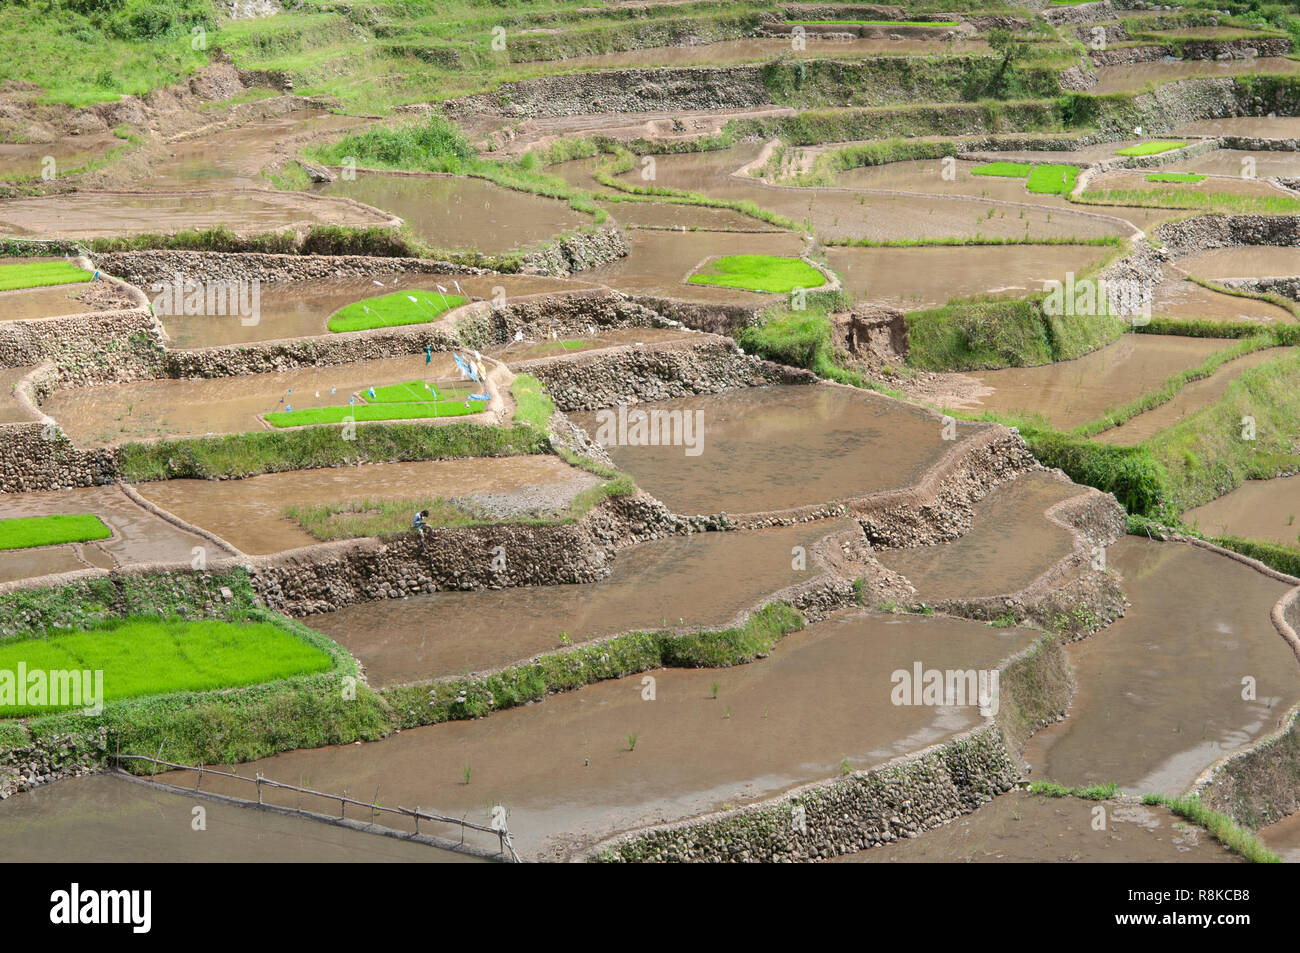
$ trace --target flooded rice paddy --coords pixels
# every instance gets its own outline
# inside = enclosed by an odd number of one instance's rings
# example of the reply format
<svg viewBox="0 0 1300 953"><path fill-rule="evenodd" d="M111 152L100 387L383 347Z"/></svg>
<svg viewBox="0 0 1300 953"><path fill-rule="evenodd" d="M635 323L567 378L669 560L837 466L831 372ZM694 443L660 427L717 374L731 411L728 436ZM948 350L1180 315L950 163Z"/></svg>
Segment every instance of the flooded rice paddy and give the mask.
<svg viewBox="0 0 1300 953"><path fill-rule="evenodd" d="M854 529L855 523L833 522L741 533L711 533L651 541L617 554L610 576L591 584L509 588L490 591L450 591L348 607L310 619L312 625L346 647L364 665L369 683L382 686L487 670L585 641L633 631L688 630L732 624L740 613L768 600L772 593L816 577L822 571L810 555L802 568L795 568L794 546L811 553L813 545L829 533ZM742 559L747 571L737 574L733 567Z"/></svg>
<svg viewBox="0 0 1300 953"><path fill-rule="evenodd" d="M1042 292L1048 280L1064 281L1068 273L1081 274L1106 256L1108 248L1087 245L991 246L946 246L902 248L828 247L825 252L828 265L841 277L845 289L858 295L862 301L910 310L941 305L955 297L982 294L1023 295Z"/></svg>
<svg viewBox="0 0 1300 953"><path fill-rule="evenodd" d="M1071 797L1054 798L1017 791L1000 796L977 810L919 837L835 858L840 863L1158 863L1233 863L1241 860L1212 839L1204 830L1175 816L1165 808L1130 802L1103 802L1107 823L1103 830L1094 829L1096 802Z"/></svg>
<svg viewBox="0 0 1300 953"><path fill-rule="evenodd" d="M474 856L365 832L151 788L125 778L105 775L63 780L6 801L0 832L0 853L10 862L43 863L54 857L64 863L224 863L247 862L286 863L386 863L477 862ZM205 808L206 830L192 828L195 805Z"/></svg>
<svg viewBox="0 0 1300 953"><path fill-rule="evenodd" d="M617 465L632 475L639 485L679 513L757 512L830 502L913 485L955 445L943 439L941 419L927 410L867 392L822 385L781 385L637 405L634 409L676 411L700 421L702 436L697 455L686 455L686 446L611 446L607 449ZM599 440L596 414L572 414L574 421ZM977 433L981 425L959 424L959 437Z"/></svg>
<svg viewBox="0 0 1300 953"><path fill-rule="evenodd" d="M108 569L146 563L190 563L195 546L211 546L204 538L185 531L151 513L134 502L116 485L6 495L0 505L0 512L6 518L42 516L57 514L94 513L113 531L112 537L94 542L0 552L0 583L51 573L93 567Z"/></svg>
<svg viewBox="0 0 1300 953"><path fill-rule="evenodd" d="M1141 91L1149 84L1159 85L1193 77L1224 77L1274 75L1293 75L1300 72L1300 62L1284 57L1255 57L1225 61L1207 60L1187 60L1157 61L1097 67L1098 83L1088 89L1089 93L1096 95Z"/></svg>
<svg viewBox="0 0 1300 953"><path fill-rule="evenodd" d="M954 620L847 611L785 638L766 660L723 670L660 670L647 673L655 682L654 701L643 700L643 675L603 682L478 720L410 729L376 743L294 751L239 766L241 774L293 779L318 790L379 791L384 804L435 803L443 810L481 822L495 802L507 806L513 841L525 856L552 857L569 846L649 822L681 818L774 795L805 782L837 777L845 759L853 770L864 768L943 740L980 723L977 707L898 706L891 703L891 673L921 659L927 668L988 668L1030 644L1032 633ZM205 780L203 789L224 790L223 782ZM168 782L193 783L172 773Z"/></svg>
<svg viewBox="0 0 1300 953"><path fill-rule="evenodd" d="M1247 371L1277 357L1280 351L1271 348L1257 351L1222 365L1210 376L1184 385L1173 398L1127 421L1121 425L1098 434L1095 439L1110 444L1133 446L1179 423L1187 417L1220 400L1234 381Z"/></svg>
<svg viewBox="0 0 1300 953"><path fill-rule="evenodd" d="M1047 508L1081 494L1081 487L1044 472L1032 472L994 488L984 500L975 505L971 527L955 541L918 548L885 550L876 553L881 564L905 576L916 588L918 602L983 597L1013 593L1023 589L1074 549L1071 530L1047 520Z"/></svg>
<svg viewBox="0 0 1300 953"><path fill-rule="evenodd" d="M14 291L0 292L0 322L6 321L36 319L88 312L98 310L78 297L90 286L84 283L77 284L59 285Z"/></svg>
<svg viewBox="0 0 1300 953"><path fill-rule="evenodd" d="M1069 429L1100 417L1104 412L1123 405L1160 386L1170 375L1200 364L1207 356L1230 345L1226 340L1142 334L1125 334L1112 344L1076 360L1041 366L970 372L994 392L976 399L974 409L1009 414L1021 413L1040 416L1059 429Z"/></svg>
<svg viewBox="0 0 1300 953"><path fill-rule="evenodd" d="M429 364L423 355L355 362L343 365L305 368L282 372L196 380L160 379L56 391L40 407L57 422L77 446L100 446L164 436L187 437L268 429L259 416L291 406L297 409L348 404L349 395L376 386L413 380L444 380L455 377L451 355L437 352Z"/></svg>
<svg viewBox="0 0 1300 953"><path fill-rule="evenodd" d="M1090 638L1066 647L1079 688L1065 720L1046 727L1031 738L1025 753L1035 779L1049 779L1071 787L1115 782L1124 793L1180 795L1201 772L1220 758L1272 732L1300 695L1300 675L1294 653L1270 623L1269 610L1289 587L1224 557L1187 545L1164 545L1129 536L1108 549L1107 564L1121 573L1131 605L1124 617ZM1255 679L1255 698L1243 700L1243 678Z"/></svg>
<svg viewBox="0 0 1300 953"><path fill-rule="evenodd" d="M590 218L570 209L565 202L504 188L479 178L363 173L350 180L342 179L316 188L318 195L347 198L384 210L403 219L415 235L436 249L473 249L489 254L498 254L542 242L560 232L590 224Z"/></svg>
<svg viewBox="0 0 1300 953"><path fill-rule="evenodd" d="M1179 259L1179 265L1191 274L1204 279L1213 279L1255 277L1280 277L1300 276L1300 248L1279 246L1254 245L1240 248L1221 248L1191 253Z"/></svg>
<svg viewBox="0 0 1300 953"><path fill-rule="evenodd" d="M236 231L260 232L281 230L294 225L331 225L380 226L389 224L389 216L366 206L296 193L261 190L243 190L228 192L183 193L179 192L134 193L130 192L73 193L0 201L0 235L15 237L91 238L210 229L221 225Z"/></svg>
<svg viewBox="0 0 1300 953"><path fill-rule="evenodd" d="M1228 535L1269 541L1280 544L1294 546L1300 543L1300 525L1295 521L1300 514L1300 477L1281 477L1268 480L1247 480L1235 489L1209 503L1187 510L1182 516L1183 521L1208 536Z"/></svg>
<svg viewBox="0 0 1300 953"><path fill-rule="evenodd" d="M439 285L448 289L448 294L456 296L458 286L470 299L492 299L500 289L509 301L512 297L587 288L592 286L580 280L528 276L498 275L480 277L421 273L394 274L377 273L375 278L329 279L266 283L259 288L259 307L255 321L246 324L243 315L159 315L173 347L186 349L329 334L327 323L329 317L348 304L406 289L430 291L437 300ZM374 281L382 281L383 287L378 287Z"/></svg>
<svg viewBox="0 0 1300 953"><path fill-rule="evenodd" d="M283 512L287 506L336 505L374 501L430 501L436 498L469 498L488 490L494 493L533 492L545 511L565 506L575 494L597 483L597 478L550 455L376 464L271 473L238 480L215 481L183 479L141 484L136 488L142 497L183 520L213 533L246 554L268 554L320 542Z"/></svg>

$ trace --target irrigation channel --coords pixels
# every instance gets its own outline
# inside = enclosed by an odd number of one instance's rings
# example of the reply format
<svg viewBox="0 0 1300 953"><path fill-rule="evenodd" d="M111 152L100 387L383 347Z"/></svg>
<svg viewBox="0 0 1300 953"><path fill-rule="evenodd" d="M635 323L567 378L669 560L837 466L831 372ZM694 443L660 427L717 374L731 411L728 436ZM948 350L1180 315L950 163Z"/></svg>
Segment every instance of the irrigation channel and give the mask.
<svg viewBox="0 0 1300 953"><path fill-rule="evenodd" d="M559 7L500 49L440 38L447 24L382 8L382 28L319 11L220 21L229 50L180 76L102 98L31 82L0 85L0 855L15 860L398 862L1232 862L1300 859L1300 354L1300 62L1285 29L1204 11L1042 3L911 19L904 8L756 4L743 16L685 3L677 31L649 4L634 31L612 1L608 23ZM4 677L35 672L43 691Z"/></svg>

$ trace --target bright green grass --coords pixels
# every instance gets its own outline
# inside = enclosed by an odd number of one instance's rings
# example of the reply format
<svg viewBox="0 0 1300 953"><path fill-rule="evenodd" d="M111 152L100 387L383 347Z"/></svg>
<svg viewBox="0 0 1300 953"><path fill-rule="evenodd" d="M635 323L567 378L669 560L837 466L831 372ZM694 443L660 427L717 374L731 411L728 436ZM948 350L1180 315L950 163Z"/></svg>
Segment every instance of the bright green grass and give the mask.
<svg viewBox="0 0 1300 953"><path fill-rule="evenodd" d="M1206 179L1208 175L1193 173L1171 173L1150 173L1145 176L1146 181L1157 182L1186 183L1198 183Z"/></svg>
<svg viewBox="0 0 1300 953"><path fill-rule="evenodd" d="M367 392L364 397L368 404L401 403L427 403L435 400L442 401L462 400L470 394L475 392L475 388L462 385L431 384L436 392L436 399L424 381L413 380L406 382L375 387L373 397Z"/></svg>
<svg viewBox="0 0 1300 953"><path fill-rule="evenodd" d="M998 161L983 165L971 170L971 174L978 175L1005 177L1024 178L1028 176L1033 168L1033 164Z"/></svg>
<svg viewBox="0 0 1300 953"><path fill-rule="evenodd" d="M36 517L23 517L0 520L0 550L10 550L110 538L112 532L95 514L80 514L64 514Z"/></svg>
<svg viewBox="0 0 1300 953"><path fill-rule="evenodd" d="M438 319L441 314L466 302L464 297L420 290L395 292L350 304L334 313L327 322L328 331L337 333L430 322Z"/></svg>
<svg viewBox="0 0 1300 953"><path fill-rule="evenodd" d="M469 407L464 401L448 400L429 402L361 404L347 406L337 406L288 411L275 411L265 415L267 421L277 428L343 423L349 416L355 422L456 417L480 412L486 408L486 401L469 401Z"/></svg>
<svg viewBox="0 0 1300 953"><path fill-rule="evenodd" d="M1075 165L1064 165L1048 164L1035 166L1029 175L1026 185L1028 192L1038 194L1058 194L1067 195L1073 190L1080 170Z"/></svg>
<svg viewBox="0 0 1300 953"><path fill-rule="evenodd" d="M263 622L233 623L221 621L133 617L114 621L95 629L0 642L0 671L16 671L19 662L25 662L27 670L103 671L103 701L184 691L203 691L266 682L298 674L326 671L334 664L328 654L273 624ZM0 705L0 718L50 713L49 706Z"/></svg>
<svg viewBox="0 0 1300 953"><path fill-rule="evenodd" d="M511 395L516 404L514 418L515 422L525 424L539 431L545 431L555 410L554 402L546 393L540 381L531 375L521 373L513 381L510 388Z"/></svg>
<svg viewBox="0 0 1300 953"><path fill-rule="evenodd" d="M90 272L64 261L23 263L0 266L0 291L6 291L64 284L88 282L94 277Z"/></svg>
<svg viewBox="0 0 1300 953"><path fill-rule="evenodd" d="M734 255L721 257L688 279L689 283L718 286L768 293L786 293L798 288L811 289L826 285L826 277L801 259L766 255Z"/></svg>
<svg viewBox="0 0 1300 953"><path fill-rule="evenodd" d="M1186 142L1180 141L1150 141L1118 150L1115 154L1123 156L1145 156L1159 154L1186 146Z"/></svg>

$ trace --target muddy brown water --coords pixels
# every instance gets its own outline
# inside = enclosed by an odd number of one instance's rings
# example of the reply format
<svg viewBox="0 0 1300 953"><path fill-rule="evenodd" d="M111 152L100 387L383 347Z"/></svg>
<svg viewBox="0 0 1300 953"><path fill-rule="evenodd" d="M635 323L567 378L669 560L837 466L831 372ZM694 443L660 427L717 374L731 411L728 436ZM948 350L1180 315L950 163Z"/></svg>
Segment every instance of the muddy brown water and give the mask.
<svg viewBox="0 0 1300 953"><path fill-rule="evenodd" d="M293 151L285 146L286 139L307 135L334 133L340 135L365 121L359 117L338 116L321 109L306 109L272 117L257 118L241 125L169 144L167 158L153 165L140 185L147 188L168 189L191 189L263 187L267 184L261 170L278 157Z"/></svg>
<svg viewBox="0 0 1300 953"><path fill-rule="evenodd" d="M1068 429L1090 421L1108 410L1124 404L1163 384L1170 375L1201 363L1207 355L1229 346L1229 341L1162 335L1126 334L1100 350L1074 360L1041 366L969 372L994 391L978 399L974 409L1011 413L1021 412L1040 415L1059 429Z"/></svg>
<svg viewBox="0 0 1300 953"><path fill-rule="evenodd" d="M918 591L916 599L931 601L999 595L1018 592L1072 551L1074 543L1070 530L1049 521L1044 513L1050 506L1080 494L1083 488L1043 472L1032 472L993 489L985 499L975 505L972 523L968 531L955 541L912 549L881 550L876 556L883 565L906 576Z"/></svg>
<svg viewBox="0 0 1300 953"><path fill-rule="evenodd" d="M1293 813L1282 820L1262 828L1256 834L1265 846L1275 853L1284 863L1300 863L1300 813Z"/></svg>
<svg viewBox="0 0 1300 953"><path fill-rule="evenodd" d="M286 816L151 788L121 777L94 775L41 786L0 803L0 852L8 861L35 863L196 863L263 862L363 863L480 862L476 857L421 844L353 830L303 818ZM206 830L194 831L194 807L204 808Z"/></svg>
<svg viewBox="0 0 1300 953"><path fill-rule="evenodd" d="M1300 477L1286 477L1267 480L1249 480L1230 492L1204 505L1185 511L1182 517L1184 522L1211 536L1229 535L1266 540L1292 546L1300 545L1300 481Z"/></svg>
<svg viewBox="0 0 1300 953"><path fill-rule="evenodd" d="M1093 438L1103 443L1127 446L1134 446L1162 431L1179 423L1187 417L1222 398L1230 385L1246 371L1278 357L1281 351L1271 348L1254 352L1223 365L1211 376L1184 385L1172 399L1127 421L1122 425L1100 433Z"/></svg>
<svg viewBox="0 0 1300 953"><path fill-rule="evenodd" d="M1126 802L1097 802L1070 797L1052 798L1013 790L970 813L912 839L833 858L833 862L862 863L1062 863L1230 863L1242 860L1214 841L1207 832L1177 817L1165 808ZM1102 830L1093 829L1096 808L1105 808L1106 827Z"/></svg>
<svg viewBox="0 0 1300 953"><path fill-rule="evenodd" d="M862 769L944 740L981 722L977 708L893 705L891 674L920 662L925 669L987 669L1032 642L1032 632L994 629L962 620L880 615L851 610L785 638L767 659L722 670L661 670L596 684L481 719L405 730L380 742L290 752L239 766L241 775L289 779L320 790L378 793L383 804L423 805L481 822L496 802L507 806L510 831L521 854L547 857L576 840L587 840L660 820L671 820L772 796L803 783L835 778L846 758L851 769ZM230 783L204 779L204 790Z"/></svg>
<svg viewBox="0 0 1300 953"><path fill-rule="evenodd" d="M23 368L0 368L0 424L26 421L37 419L18 402L14 393L14 389L19 380L31 372L33 368Z"/></svg>
<svg viewBox="0 0 1300 953"><path fill-rule="evenodd" d="M0 321L35 319L87 312L97 310L76 297L90 286L84 283L48 286L39 288L0 292Z"/></svg>
<svg viewBox="0 0 1300 953"><path fill-rule="evenodd" d="M319 195L347 197L402 217L414 234L435 248L476 250L486 253L501 253L538 243L559 233L592 223L590 218L572 210L565 202L501 187L485 180L465 177L409 176L363 173L350 181L342 179L316 188Z"/></svg>
<svg viewBox="0 0 1300 953"><path fill-rule="evenodd" d="M942 246L902 248L826 247L826 261L841 278L846 289L859 295L863 301L906 309L938 306L958 296L987 293L1017 295L1043 291L1047 280L1064 281L1068 271L1080 274L1106 256L1108 248L1084 245L1055 245L1047 246Z"/></svg>
<svg viewBox="0 0 1300 953"><path fill-rule="evenodd" d="M1293 153L1266 151L1251 152L1242 150L1223 149L1165 165L1149 171L1160 172L1189 172L1222 176L1241 176L1249 164L1245 160L1249 159L1253 161L1256 176L1262 178L1273 176L1291 177L1300 176L1300 158ZM1221 180L1211 179L1199 183L1199 187L1207 192Z"/></svg>
<svg viewBox="0 0 1300 953"><path fill-rule="evenodd" d="M181 519L212 532L246 554L268 554L320 542L283 514L284 507L378 500L425 499L505 492L538 487L563 487L568 498L599 481L553 456L529 456L374 464L265 474L238 480L215 481L183 479L140 484L137 489L141 496Z"/></svg>
<svg viewBox="0 0 1300 953"><path fill-rule="evenodd" d="M736 615L788 586L813 578L822 572L809 553L814 543L833 532L851 530L856 524L838 521L751 532L711 533L651 541L617 554L610 576L591 584L509 588L503 590L451 591L349 607L310 618L310 624L347 648L364 665L369 683L383 686L490 669L561 648L560 635L567 634L569 645L622 632L721 626L732 622ZM804 547L803 568L796 569L796 547Z"/></svg>
<svg viewBox="0 0 1300 953"><path fill-rule="evenodd" d="M583 273L584 279L601 283L625 292L663 296L699 301L765 306L775 297L746 291L686 283L686 277L709 258L720 255L743 254L763 254L798 257L804 250L804 242L795 233L743 234L720 232L678 232L634 230L627 235L632 252L626 257Z"/></svg>
<svg viewBox="0 0 1300 953"><path fill-rule="evenodd" d="M28 550L0 552L0 581L29 578L46 573L86 568L90 565L106 568L161 561L190 563L196 546L212 548L208 540L180 529L134 503L116 485L0 495L0 518L30 517L60 514L94 513L115 533L111 539Z"/></svg>
<svg viewBox="0 0 1300 953"><path fill-rule="evenodd" d="M766 186L754 180L730 175L758 155L762 144L745 142L722 151L656 156L654 186L699 192L712 198L751 202L798 222L810 221L819 236L829 239L853 238L878 240L984 236L1002 238L1084 238L1129 234L1118 222L1063 209L1039 207L1027 202L1025 209L962 195L896 195L848 190ZM636 168L620 177L632 185L641 185L642 169ZM908 191L926 191L920 181L917 188Z"/></svg>
<svg viewBox="0 0 1300 953"><path fill-rule="evenodd" d="M24 143L0 142L0 180L14 180L41 176L47 167L44 160L50 156L54 161L53 169L56 176L71 173L91 162L106 157L110 151L126 144L109 131L90 135L64 136L47 143Z"/></svg>
<svg viewBox="0 0 1300 953"><path fill-rule="evenodd" d="M1176 197L1206 194L1219 194L1262 199L1277 199L1283 195L1274 186L1258 178L1245 178L1234 176L1214 176L1199 182L1157 182L1147 181L1147 170L1120 170L1097 175L1088 184L1088 195L1108 190L1137 191L1156 191L1172 194Z"/></svg>
<svg viewBox="0 0 1300 953"><path fill-rule="evenodd" d="M943 159L933 159L896 162L853 169L838 173L834 178L834 185L848 188L896 190L962 196L1029 203L1068 210L1072 208L1062 194L1029 193L1025 186L1025 178L979 175L972 174L972 170L983 165L981 161L958 159L952 167L953 179L944 178L946 166Z"/></svg>
<svg viewBox="0 0 1300 953"><path fill-rule="evenodd" d="M1175 320L1197 320L1201 319L1234 322L1250 321L1264 324L1275 323L1295 323L1295 317L1283 307L1254 298L1214 291L1184 278L1170 267L1165 266L1164 280L1154 287L1152 298L1152 316Z"/></svg>
<svg viewBox="0 0 1300 953"><path fill-rule="evenodd" d="M427 366L423 354L274 373L197 380L164 379L55 391L40 408L56 420L77 446L98 446L162 436L200 436L211 433L234 433L268 429L257 416L292 405L295 409L348 404L349 394L377 386L415 379L433 381L453 378L451 355L437 352Z"/></svg>
<svg viewBox="0 0 1300 953"><path fill-rule="evenodd" d="M800 58L845 58L899 54L957 55L988 52L987 42L979 39L960 39L951 41L913 37L900 39L866 38L860 37L849 40L822 39L813 34L805 37L806 49L795 50L790 38L749 38L691 45L645 48L639 50L565 58L565 70L614 69L665 66L705 66L767 61L789 56Z"/></svg>
<svg viewBox="0 0 1300 953"><path fill-rule="evenodd" d="M438 297L438 285L447 288L447 294L457 295L457 283L467 297L491 299L499 288L507 297L588 288L591 284L567 279L502 275L479 277L426 274L378 274L375 278L331 279L262 284L259 289L259 308L255 323L245 324L241 315L164 315L155 308L174 347L195 348L328 334L327 321L332 314L348 304L404 289L422 289ZM144 291L152 297L160 293L161 288L145 287ZM373 283L377 280L384 282L382 289Z"/></svg>
<svg viewBox="0 0 1300 953"><path fill-rule="evenodd" d="M1180 795L1208 765L1271 732L1300 695L1300 670L1295 655L1270 622L1270 609L1288 587L1228 558L1187 545L1154 542L1129 536L1108 549L1108 564L1120 572L1131 605L1125 615L1105 630L1065 648L1079 687L1066 718L1031 737L1023 758L1032 766L1032 776L1078 787L1114 781L1124 793ZM1245 677L1255 678L1255 700L1243 700Z"/></svg>
<svg viewBox="0 0 1300 953"><path fill-rule="evenodd" d="M632 475L640 486L674 510L683 513L748 513L835 501L912 485L956 443L943 440L941 419L924 409L868 392L820 385L780 385L635 405L630 410L680 411L702 422L703 436L699 455L687 456L685 446L608 446L613 462ZM615 418L617 411L571 414L571 418L596 439L599 420ZM977 433L982 426L960 423L958 438ZM617 426L610 428L609 437L618 439Z"/></svg>
<svg viewBox="0 0 1300 953"><path fill-rule="evenodd" d="M1088 93L1094 95L1141 91L1149 84L1158 85L1192 77L1229 77L1259 75L1293 75L1300 72L1300 62L1283 57L1258 57L1247 59L1237 59L1226 61L1200 60L1157 61L1120 65L1095 67L1099 83L1089 88Z"/></svg>
<svg viewBox="0 0 1300 953"><path fill-rule="evenodd" d="M1300 248L1279 246L1256 245L1247 247L1214 249L1192 253L1179 259L1179 265L1189 273L1204 279L1253 277L1300 276Z"/></svg>
<svg viewBox="0 0 1300 953"><path fill-rule="evenodd" d="M1213 136L1228 135L1267 138L1300 138L1300 117L1275 117L1228 117L1194 121L1175 126L1171 136Z"/></svg>
<svg viewBox="0 0 1300 953"><path fill-rule="evenodd" d="M76 192L47 197L0 200L0 235L33 236L45 238L93 238L149 233L167 233L224 226L232 230L255 232L282 229L291 225L340 224L363 226L385 226L389 220L386 215L351 204L289 192L225 192L216 190L193 193L161 192L151 195L107 192Z"/></svg>

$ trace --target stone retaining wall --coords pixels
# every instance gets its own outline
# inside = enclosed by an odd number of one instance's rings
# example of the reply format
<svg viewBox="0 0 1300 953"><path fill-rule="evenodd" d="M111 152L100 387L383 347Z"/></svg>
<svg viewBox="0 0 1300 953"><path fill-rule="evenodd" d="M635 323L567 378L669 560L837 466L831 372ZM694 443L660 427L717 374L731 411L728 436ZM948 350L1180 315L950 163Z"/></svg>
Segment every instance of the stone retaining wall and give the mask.
<svg viewBox="0 0 1300 953"><path fill-rule="evenodd" d="M479 275L491 273L484 269L472 268L448 262L426 259L350 255L338 256L190 251L145 250L101 253L92 256L95 266L136 286L152 300L151 284L172 282L177 275L209 281L217 280L279 282L345 278L369 279L385 275L434 273Z"/></svg>
<svg viewBox="0 0 1300 953"><path fill-rule="evenodd" d="M1259 37L1233 40L1189 39L1177 45L1167 44L1146 44L1138 46L1118 47L1101 50L1089 50L1089 57L1095 66L1108 66L1157 61L1173 54L1187 60L1249 60L1259 57L1281 57L1290 54L1292 43L1289 37ZM1083 41L1089 43L1090 36Z"/></svg>
<svg viewBox="0 0 1300 953"><path fill-rule="evenodd" d="M489 302L477 302L452 312L438 324L451 333L466 346L487 350L510 343L518 333L530 338L548 340L552 334L562 338L588 335L594 327L597 333L605 330L635 327L665 327L673 325L654 311L617 292L598 288L562 294L522 296L508 299L506 304L498 307Z"/></svg>
<svg viewBox="0 0 1300 953"><path fill-rule="evenodd" d="M629 69L545 77L502 84L498 91L448 101L445 105L451 115L458 117L486 111L512 117L531 118L634 112L731 108L738 109L773 104L765 84L761 67Z"/></svg>
<svg viewBox="0 0 1300 953"><path fill-rule="evenodd" d="M83 383L127 380L158 376L163 365L163 333L161 327L148 311L137 308L0 322L0 367L12 368L36 366L46 361L56 361L67 380Z"/></svg>
<svg viewBox="0 0 1300 953"><path fill-rule="evenodd" d="M361 602L449 590L499 589L504 587L592 583L608 575L615 552L638 541L679 533L688 525L652 498L640 492L630 498L616 498L588 512L577 523L549 525L507 524L466 529L434 529L424 546L412 533L390 540L346 540L253 559L248 564L254 587L269 607L296 616L325 612Z"/></svg>
<svg viewBox="0 0 1300 953"><path fill-rule="evenodd" d="M711 336L698 340L688 339L643 347L623 346L568 357L546 358L519 362L512 366L541 380L558 408L565 411L592 410L627 403L661 400L698 394L719 393L728 389L780 383L813 383L818 379L812 372L780 365L743 354L731 339Z"/></svg>
<svg viewBox="0 0 1300 953"><path fill-rule="evenodd" d="M78 450L52 423L32 422L0 425L0 493L15 493L109 484L120 478L120 470L115 452L108 449Z"/></svg>
<svg viewBox="0 0 1300 953"><path fill-rule="evenodd" d="M761 322L762 307L731 304L695 302L648 295L632 295L631 300L687 327L705 332L733 337L743 328L757 325Z"/></svg>

